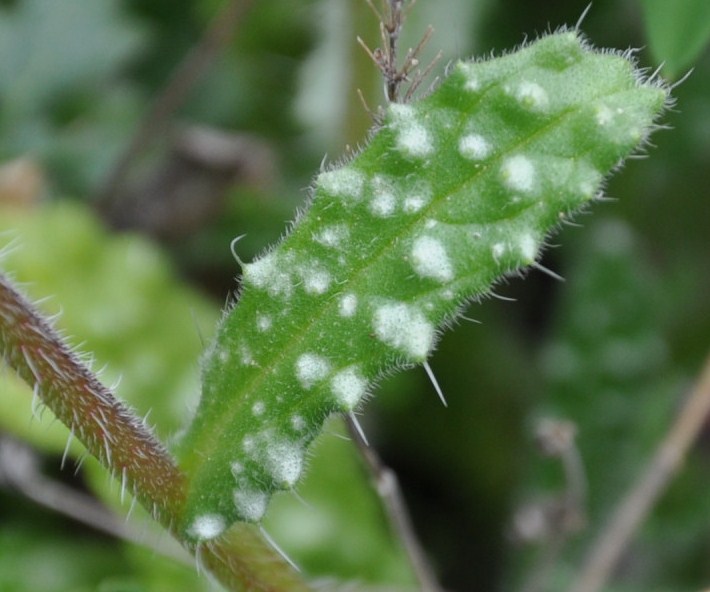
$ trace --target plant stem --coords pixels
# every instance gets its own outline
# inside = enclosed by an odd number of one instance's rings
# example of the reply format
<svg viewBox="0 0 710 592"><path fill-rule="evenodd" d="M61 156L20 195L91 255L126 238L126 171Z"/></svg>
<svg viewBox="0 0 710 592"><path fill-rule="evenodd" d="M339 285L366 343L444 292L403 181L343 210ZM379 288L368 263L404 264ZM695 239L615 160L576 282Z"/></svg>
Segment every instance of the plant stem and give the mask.
<svg viewBox="0 0 710 592"><path fill-rule="evenodd" d="M34 389L34 393L72 432L82 443L142 504L166 529L176 534L172 527L181 514L184 501L185 479L172 457L144 423L128 407L118 400L72 352L57 332L26 298L19 293L4 275L0 273L0 352L9 366ZM253 525L235 524L222 538L192 550L199 562L229 590L241 592L308 592L309 588L295 571L266 542Z"/></svg>
<svg viewBox="0 0 710 592"><path fill-rule="evenodd" d="M710 357L708 357L701 375L685 403L679 415L641 476L618 505L607 526L596 540L578 577L569 590L573 592L596 592L602 588L625 551L634 532L663 493L682 464L688 452L701 430L710 412Z"/></svg>
<svg viewBox="0 0 710 592"><path fill-rule="evenodd" d="M418 539L413 525L396 475L393 470L386 466L376 452L365 440L351 417L346 416L345 420L351 437L354 441L374 481L376 489L382 501L383 506L393 530L402 544L419 583L421 592L443 592L435 576L425 552Z"/></svg>
<svg viewBox="0 0 710 592"><path fill-rule="evenodd" d="M233 31L251 4L251 0L228 0L214 18L200 40L188 53L175 69L168 83L143 117L129 144L107 177L100 190L98 202L102 207L107 207L119 197L131 167L137 158L164 129L177 109L183 104L196 84L204 75L231 39Z"/></svg>
<svg viewBox="0 0 710 592"><path fill-rule="evenodd" d="M171 456L143 422L125 405L113 397L112 393L80 362L54 329L18 291L0 273L0 349L9 366L14 368L20 377L33 387L35 393L103 465L132 492L163 526L170 529L172 519L178 515L184 499L184 479Z"/></svg>

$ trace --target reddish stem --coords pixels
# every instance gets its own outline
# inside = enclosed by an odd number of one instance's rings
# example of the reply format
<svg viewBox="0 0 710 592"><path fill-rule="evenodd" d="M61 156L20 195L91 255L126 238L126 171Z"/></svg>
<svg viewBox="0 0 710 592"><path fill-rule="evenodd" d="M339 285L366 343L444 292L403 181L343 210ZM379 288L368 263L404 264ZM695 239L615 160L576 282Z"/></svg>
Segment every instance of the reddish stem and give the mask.
<svg viewBox="0 0 710 592"><path fill-rule="evenodd" d="M75 355L51 325L24 296L19 293L4 275L0 273L0 352L8 364L34 389L35 393L76 436L92 454L120 480L166 529L170 530L182 511L185 487L184 476L171 456L141 419L115 397ZM255 527L245 524L235 524L225 535L210 543L191 550L197 554L198 561L230 590L249 592L309 592L309 588L295 571L268 545Z"/></svg>
<svg viewBox="0 0 710 592"><path fill-rule="evenodd" d="M0 350L8 364L33 388L36 394L104 466L132 492L163 526L170 529L172 519L178 515L184 499L184 479L171 456L143 422L125 405L116 399L106 387L102 385L90 370L80 362L54 329L18 291L0 273Z"/></svg>

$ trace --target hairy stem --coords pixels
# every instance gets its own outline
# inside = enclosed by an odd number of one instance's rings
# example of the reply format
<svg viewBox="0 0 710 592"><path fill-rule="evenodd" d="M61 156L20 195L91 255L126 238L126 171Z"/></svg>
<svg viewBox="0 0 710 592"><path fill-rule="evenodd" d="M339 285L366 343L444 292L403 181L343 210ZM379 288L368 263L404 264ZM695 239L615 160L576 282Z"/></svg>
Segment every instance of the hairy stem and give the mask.
<svg viewBox="0 0 710 592"><path fill-rule="evenodd" d="M75 356L54 329L10 283L7 278L0 274L0 349L7 363L33 388L35 393L72 432L97 459L128 487L163 526L170 529L172 520L179 512L184 500L184 480L172 457L141 420L112 394Z"/></svg>
<svg viewBox="0 0 710 592"><path fill-rule="evenodd" d="M34 393L72 432L82 443L142 504L165 528L176 534L173 527L182 512L185 496L185 478L172 457L144 423L125 405L117 399L75 355L52 326L18 290L0 273L0 351L7 364L34 389ZM198 561L230 590L248 592L306 592L310 590L296 572L266 542L257 529L246 524L237 524L219 539L202 547L186 546L196 553Z"/></svg>

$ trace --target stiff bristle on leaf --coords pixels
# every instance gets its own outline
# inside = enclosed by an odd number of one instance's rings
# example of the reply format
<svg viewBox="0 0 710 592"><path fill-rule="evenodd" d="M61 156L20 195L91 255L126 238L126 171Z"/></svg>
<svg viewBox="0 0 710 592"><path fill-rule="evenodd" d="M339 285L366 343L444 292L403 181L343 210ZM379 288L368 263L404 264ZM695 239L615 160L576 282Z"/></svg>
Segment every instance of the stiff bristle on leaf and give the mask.
<svg viewBox="0 0 710 592"><path fill-rule="evenodd" d="M306 451L330 414L354 412L380 377L400 367L424 364L434 349L439 333L471 300L489 293L493 285L507 274L535 265L549 232L598 195L604 177L642 144L668 99L666 88L656 82L645 82L625 55L592 50L577 31L564 31L541 38L514 53L486 61L458 62L435 92L415 103L390 105L366 149L341 167L321 172L315 179L309 204L287 237L264 255L244 266L239 304L227 313L203 361L201 402L177 452L190 484L181 529L198 542L216 536L234 520L260 522L273 491L294 488L304 468Z"/></svg>

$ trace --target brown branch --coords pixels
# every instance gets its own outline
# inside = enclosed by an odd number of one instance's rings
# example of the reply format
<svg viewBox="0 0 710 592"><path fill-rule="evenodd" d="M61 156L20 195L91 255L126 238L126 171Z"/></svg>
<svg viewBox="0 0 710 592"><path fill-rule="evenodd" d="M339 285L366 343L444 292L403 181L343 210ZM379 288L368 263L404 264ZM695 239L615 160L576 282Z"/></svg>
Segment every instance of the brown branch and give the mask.
<svg viewBox="0 0 710 592"><path fill-rule="evenodd" d="M706 361L701 375L672 426L643 473L620 502L607 525L595 542L577 579L570 588L570 592L596 592L602 588L612 573L637 528L663 493L682 464L690 448L695 441L710 413L710 356Z"/></svg>
<svg viewBox="0 0 710 592"><path fill-rule="evenodd" d="M188 53L173 72L169 81L142 119L129 144L108 175L99 191L98 202L101 207L106 207L118 197L123 189L130 170L137 157L147 149L155 138L164 130L177 109L183 104L198 81L202 78L225 48L231 39L235 29L251 4L251 0L229 0L214 18L198 43Z"/></svg>
<svg viewBox="0 0 710 592"><path fill-rule="evenodd" d="M147 535L144 528L140 533L127 520L120 517L93 497L57 481L47 478L41 473L37 454L26 445L13 439L0 437L0 486L5 485L23 495L37 504L110 536L150 550L158 554L184 564L193 565L193 561L189 554L172 539L163 537L159 539Z"/></svg>
<svg viewBox="0 0 710 592"><path fill-rule="evenodd" d="M421 592L442 592L424 551L417 537L395 473L384 464L373 448L368 445L351 416L346 415L345 419L349 432L375 483L376 490L380 497L393 530L402 543L411 565L419 583Z"/></svg>
<svg viewBox="0 0 710 592"><path fill-rule="evenodd" d="M547 538L546 545L527 577L521 592L540 592L549 588L549 580L555 566L571 535L579 532L586 522L585 514L586 498L586 476L580 452L576 444L576 426L568 421L545 419L537 427L536 440L539 448L547 457L559 458L564 472L566 487L562 495L541 507L532 508L537 516L542 518L540 527Z"/></svg>
<svg viewBox="0 0 710 592"><path fill-rule="evenodd" d="M370 0L365 0L379 21L380 35L383 48L370 49L364 41L358 36L357 41L380 71L384 79L386 100L390 103L409 102L419 86L429 74L441 57L441 51L424 70L415 69L420 65L419 56L433 34L433 28L429 26L415 48L407 50L402 67L397 66L398 52L398 46L402 29L408 13L414 5L416 0L410 0L405 6L405 0L383 0L383 11L378 11ZM400 89L404 83L411 83L402 98Z"/></svg>
<svg viewBox="0 0 710 592"><path fill-rule="evenodd" d="M128 487L164 527L170 528L172 519L177 516L184 500L184 480L173 459L144 423L109 391L75 356L54 329L22 295L18 293L6 278L0 273L0 350L8 364L32 387L40 398L100 462Z"/></svg>
<svg viewBox="0 0 710 592"><path fill-rule="evenodd" d="M185 494L185 479L173 459L144 423L126 406L118 400L72 352L55 330L13 286L4 275L0 273L0 352L9 366L33 388L34 392L71 431L82 443L141 503L166 529L179 536L172 528L181 515ZM254 526L238 523L219 539L197 548L184 545L197 555L198 560L230 590L256 592L308 592L309 588L298 575L263 538Z"/></svg>

